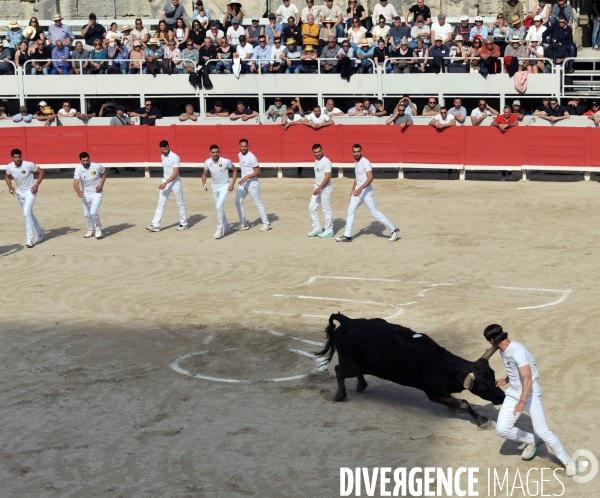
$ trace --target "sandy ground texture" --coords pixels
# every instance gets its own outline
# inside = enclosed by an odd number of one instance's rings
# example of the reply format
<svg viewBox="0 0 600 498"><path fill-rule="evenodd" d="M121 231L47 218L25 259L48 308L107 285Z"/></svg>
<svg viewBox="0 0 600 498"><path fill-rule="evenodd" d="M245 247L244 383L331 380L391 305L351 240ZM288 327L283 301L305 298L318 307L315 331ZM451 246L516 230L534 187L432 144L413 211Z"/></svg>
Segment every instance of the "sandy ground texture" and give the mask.
<svg viewBox="0 0 600 498"><path fill-rule="evenodd" d="M481 333L489 323L501 323L512 338L524 342L537 358L548 423L570 452L585 448L600 457L598 214L600 212L599 184L568 181L574 177L533 175L534 182L375 179L375 193L379 209L401 228L401 240L393 243L363 207L357 212L355 238L351 244L307 238L311 226L307 211L313 180L264 178L262 196L274 228L265 234L249 197L246 200L251 230L213 239L217 219L210 192L203 192L198 174L184 177L184 192L191 228L179 233L177 211L172 198L168 203L160 234L144 230L154 214L160 179L122 176L109 178L101 210L105 239L81 238L86 231L79 201L68 174L51 175L43 183L34 210L48 234L39 247L25 249L24 223L15 198L1 191L0 245L1 280L3 293L0 352L0 477L3 497L339 497L340 467L478 467L480 496L488 496L488 468L504 474L508 468L511 489L518 471L525 486L528 469L561 467L557 459L544 446L532 462L521 461L519 445L504 441L494 431L480 431L470 419L449 414L445 407L430 403L422 392L368 377L369 388L361 395L354 392L354 380L347 381L349 397L344 403L330 402L335 385L333 366L315 374L316 363L304 353L319 349L329 313L340 311L354 317L384 317L430 335L453 353L477 359L486 346ZM545 475L544 494L591 498L600 494L600 475L586 485L565 477L562 470L556 472L565 490L548 470ZM352 179L334 178L334 228L339 236L345 217ZM465 392L477 411L495 419L498 408ZM540 480L540 470L529 472L529 494ZM232 194L225 207L231 222L237 220ZM498 354L490 362L500 377L505 375ZM512 496L529 496L527 489L516 488ZM527 415L519 425L531 428ZM217 382L214 377L238 382Z"/></svg>

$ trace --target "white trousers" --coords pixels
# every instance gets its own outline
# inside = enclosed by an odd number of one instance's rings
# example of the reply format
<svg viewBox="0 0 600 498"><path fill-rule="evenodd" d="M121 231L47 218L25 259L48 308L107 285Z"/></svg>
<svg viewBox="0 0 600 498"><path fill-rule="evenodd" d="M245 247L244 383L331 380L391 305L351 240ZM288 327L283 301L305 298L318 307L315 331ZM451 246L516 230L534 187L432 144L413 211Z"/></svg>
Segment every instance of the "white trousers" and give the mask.
<svg viewBox="0 0 600 498"><path fill-rule="evenodd" d="M390 232L394 232L396 228L377 208L375 202L373 189L370 184L366 189L363 190L359 196L351 196L347 217L346 226L344 235L347 237L351 237L355 217L355 213L358 208L364 202L372 216L386 226Z"/></svg>
<svg viewBox="0 0 600 498"><path fill-rule="evenodd" d="M568 454L558 437L548 428L542 403L542 395L531 393L526 403L525 410L529 413L532 423L534 432L538 437L544 441L562 463L566 465L570 459ZM514 415L514 409L521 395L510 389L505 392L506 397L498 415L496 430L499 435L504 438L521 443L531 444L535 442L534 435L515 427L515 424L521 414Z"/></svg>
<svg viewBox="0 0 600 498"><path fill-rule="evenodd" d="M103 192L99 192L89 195L84 194L82 198L82 207L88 230L92 231L96 229L101 229L102 227L98 212L103 196Z"/></svg>
<svg viewBox="0 0 600 498"><path fill-rule="evenodd" d="M180 225L188 225L187 216L183 198L182 184L181 180L175 180L169 183L164 189L159 191L159 198L157 208L151 225L155 227L160 227L160 223L163 215L165 206L172 190L179 210Z"/></svg>
<svg viewBox="0 0 600 498"><path fill-rule="evenodd" d="M16 188L15 193L22 209L25 220L26 230L26 236L27 242L31 243L33 239L33 231L40 232L42 229L38 221L33 212L33 207L37 194L33 194L30 189L23 191Z"/></svg>
<svg viewBox="0 0 600 498"><path fill-rule="evenodd" d="M212 189L213 197L216 209L217 210L218 224L217 228L226 228L229 224L227 218L225 214L224 207L225 202L229 194L229 184L221 186L218 186L216 189L213 185Z"/></svg>
<svg viewBox="0 0 600 498"><path fill-rule="evenodd" d="M239 185L236 194L235 202L237 209L241 225L247 225L247 221L243 204L244 200L248 194L250 195L254 204L258 210L263 224L269 224L269 221L266 210L260 198L260 187L259 180L253 180L249 181L246 181L244 185Z"/></svg>
<svg viewBox="0 0 600 498"><path fill-rule="evenodd" d="M321 203L324 217L325 217L325 233L333 233L333 216L331 202L333 190L333 185L330 184L322 189L321 190L318 195L312 195L308 208L312 223L313 230L321 230L322 228L318 212L318 207Z"/></svg>

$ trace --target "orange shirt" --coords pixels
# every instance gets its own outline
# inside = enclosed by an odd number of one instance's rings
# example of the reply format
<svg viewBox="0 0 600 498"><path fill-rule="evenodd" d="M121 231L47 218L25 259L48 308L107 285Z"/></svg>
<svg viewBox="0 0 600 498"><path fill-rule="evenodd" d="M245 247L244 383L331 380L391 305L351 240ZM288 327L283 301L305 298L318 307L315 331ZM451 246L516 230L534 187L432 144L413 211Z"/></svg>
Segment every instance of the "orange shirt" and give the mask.
<svg viewBox="0 0 600 498"><path fill-rule="evenodd" d="M302 28L302 35L307 34L311 36L303 36L303 45L318 45L318 39L320 31L319 24L315 23L311 26L308 25L308 23L303 23Z"/></svg>

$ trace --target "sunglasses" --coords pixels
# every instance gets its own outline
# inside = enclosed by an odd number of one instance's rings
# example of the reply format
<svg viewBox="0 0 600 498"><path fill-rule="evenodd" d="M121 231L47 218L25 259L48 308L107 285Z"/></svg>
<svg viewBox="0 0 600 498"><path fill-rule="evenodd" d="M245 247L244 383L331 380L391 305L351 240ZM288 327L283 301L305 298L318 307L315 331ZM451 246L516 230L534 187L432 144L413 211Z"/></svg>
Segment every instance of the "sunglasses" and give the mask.
<svg viewBox="0 0 600 498"><path fill-rule="evenodd" d="M275 41L276 44L281 44L281 41Z"/></svg>
<svg viewBox="0 0 600 498"><path fill-rule="evenodd" d="M261 44L266 43L266 41L264 40L259 40L260 45Z"/></svg>
<svg viewBox="0 0 600 498"><path fill-rule="evenodd" d="M436 104L436 102L434 101L429 101L429 104Z"/></svg>
<svg viewBox="0 0 600 498"><path fill-rule="evenodd" d="M273 100L276 102L281 102L281 99L277 99Z"/></svg>
<svg viewBox="0 0 600 498"><path fill-rule="evenodd" d="M101 46L101 44L99 43L94 43L94 46Z"/></svg>

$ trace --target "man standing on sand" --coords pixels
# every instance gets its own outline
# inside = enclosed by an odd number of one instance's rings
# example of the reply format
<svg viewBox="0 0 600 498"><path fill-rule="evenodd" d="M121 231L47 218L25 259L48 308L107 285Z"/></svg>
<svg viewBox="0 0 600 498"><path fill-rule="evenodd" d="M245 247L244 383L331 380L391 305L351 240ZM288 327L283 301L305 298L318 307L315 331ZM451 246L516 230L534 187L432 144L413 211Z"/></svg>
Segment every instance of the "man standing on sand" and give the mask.
<svg viewBox="0 0 600 498"><path fill-rule="evenodd" d="M359 143L352 146L352 153L355 159L355 180L352 187L348 211L345 231L343 236L336 238L336 242L351 242L355 213L359 206L364 202L372 216L386 226L390 231L390 242L396 241L399 237L399 229L392 224L376 207L372 185L373 177L371 162L362 155L362 147Z"/></svg>
<svg viewBox="0 0 600 498"><path fill-rule="evenodd" d="M33 231L35 230L37 236L36 243L38 244L42 242L45 231L40 225L33 212L33 205L36 199L39 186L43 180L45 173L42 169L32 162L23 160L21 150L17 149L12 149L11 154L13 162L7 165L5 179L11 195L16 195L24 214L26 227L26 248L33 248ZM34 173L38 174L37 182L34 179ZM15 180L16 188L12 186L12 180Z"/></svg>
<svg viewBox="0 0 600 498"><path fill-rule="evenodd" d="M249 193L260 214L263 225L260 231L266 232L272 228L269 221L266 210L260 198L260 185L259 181L260 167L256 156L248 150L249 144L247 139L243 138L239 141L240 152L238 155L240 166L240 173L241 177L236 194L235 202L240 220L240 225L234 228L235 231L241 231L249 229L246 218L243 203Z"/></svg>
<svg viewBox="0 0 600 498"><path fill-rule="evenodd" d="M151 232L160 232L160 224L169 195L173 192L179 211L180 223L177 229L179 231L188 230L188 225L187 216L183 198L182 183L179 173L180 165L180 157L170 150L169 144L166 140L162 140L159 144L162 154L161 156L163 169L163 181L159 186L159 198L157 208L153 219L151 225L146 227Z"/></svg>
<svg viewBox="0 0 600 498"><path fill-rule="evenodd" d="M538 383L538 373L534 357L523 344L508 339L508 335L499 324L491 324L484 331L484 336L489 343L500 351L507 374L506 378L496 380L496 386L511 385L505 393L505 400L498 415L496 430L501 437L527 445L522 454L522 460L531 460L535 455L538 447L545 442L565 467L566 474L569 478L578 474L577 464L568 454L559 439L547 426L542 401L541 389ZM516 422L524 410L529 411L535 435L514 427Z"/></svg>
<svg viewBox="0 0 600 498"><path fill-rule="evenodd" d="M94 236L98 239L102 238L102 227L98 212L103 196L103 187L107 177L108 171L100 164L91 162L88 152L82 152L79 156L81 164L76 166L74 174L74 179L73 186L78 196L82 201L83 210L88 230L83 238L90 238Z"/></svg>
<svg viewBox="0 0 600 498"><path fill-rule="evenodd" d="M309 207L309 212L312 222L313 227L312 231L308 233L308 237L333 238L333 217L331 203L333 188L331 181L332 164L330 160L324 156L321 144L314 144L312 150L315 157L315 162L314 166L315 174L315 184ZM325 230L322 229L318 213L318 205L322 203L322 209L325 219Z"/></svg>
<svg viewBox="0 0 600 498"><path fill-rule="evenodd" d="M228 159L220 157L220 150L218 145L214 144L210 146L211 157L205 161L202 182L204 189L207 190L206 183L209 170L212 178L212 189L215 206L217 211L218 223L217 229L213 237L219 239L223 237L230 227L224 211L224 205L230 191L233 191L237 175L237 170L233 165L232 161ZM229 170L233 171L232 182L229 181Z"/></svg>

